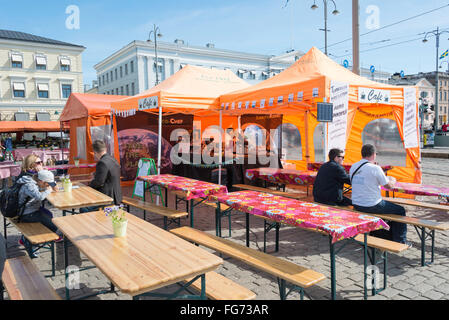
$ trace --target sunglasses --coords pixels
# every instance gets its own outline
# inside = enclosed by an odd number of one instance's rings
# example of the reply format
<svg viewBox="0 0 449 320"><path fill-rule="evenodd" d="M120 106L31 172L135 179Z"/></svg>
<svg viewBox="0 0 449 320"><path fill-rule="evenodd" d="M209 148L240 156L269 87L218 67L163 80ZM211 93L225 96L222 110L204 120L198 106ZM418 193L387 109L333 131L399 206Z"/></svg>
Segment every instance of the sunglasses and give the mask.
<svg viewBox="0 0 449 320"><path fill-rule="evenodd" d="M40 161L36 161L35 164L38 165L42 164L44 162Z"/></svg>
<svg viewBox="0 0 449 320"><path fill-rule="evenodd" d="M342 159L344 159L346 157L344 156L336 156Z"/></svg>

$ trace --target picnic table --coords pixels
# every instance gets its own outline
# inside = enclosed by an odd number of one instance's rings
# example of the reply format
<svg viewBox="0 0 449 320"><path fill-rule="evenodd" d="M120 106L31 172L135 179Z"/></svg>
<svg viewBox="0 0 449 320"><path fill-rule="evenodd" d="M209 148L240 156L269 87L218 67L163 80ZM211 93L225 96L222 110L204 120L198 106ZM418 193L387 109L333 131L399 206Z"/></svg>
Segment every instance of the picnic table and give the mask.
<svg viewBox="0 0 449 320"><path fill-rule="evenodd" d="M387 191L387 197L389 192L393 192L393 199L395 192L415 195L420 196L433 196L438 197L442 199L446 199L446 201L449 201L449 188L445 187L426 185L414 183L402 182L396 182L393 188L390 189L385 187L382 187L383 190Z"/></svg>
<svg viewBox="0 0 449 320"><path fill-rule="evenodd" d="M59 165L49 166L43 167L47 170L53 171L56 170L65 170L73 168L94 168L96 167L96 163L91 163L93 164L79 164L78 166L73 164L65 164Z"/></svg>
<svg viewBox="0 0 449 320"><path fill-rule="evenodd" d="M259 168L255 169L250 169L246 170L246 177L251 180L261 179L270 182L283 184L302 185L309 185L314 183L317 173L316 171L302 171L290 169L266 168Z"/></svg>
<svg viewBox="0 0 449 320"><path fill-rule="evenodd" d="M315 162L311 163L308 163L308 170L318 171L321 166L322 164L323 166L323 162ZM386 175L389 170L393 169L393 166L389 165L384 165L386 166L381 166ZM350 169L353 164L349 164L345 163L346 164L342 164L343 168L349 173Z"/></svg>
<svg viewBox="0 0 449 320"><path fill-rule="evenodd" d="M165 205L168 205L167 190L182 192L181 193L185 194L185 200L190 201L189 210L190 222L190 226L194 227L194 207L207 200L207 197L214 194L223 193L227 193L227 187L225 186L193 179L169 174L163 174L159 175L141 176L136 179L149 183L147 189L150 189L154 186L162 186L165 190ZM143 192L144 202L145 200L145 192ZM195 200L201 200L199 201L195 202Z"/></svg>
<svg viewBox="0 0 449 320"><path fill-rule="evenodd" d="M119 238L114 237L111 219L101 211L97 211L76 215L54 218L53 222L64 235L64 265L66 284L68 279L69 263L67 245L68 239L74 245L111 281L111 290L96 292L95 295L112 291L117 287L121 292L132 295L134 299L144 295L161 296L150 292L156 289L163 287L194 277L188 285L200 277L202 281L202 289L199 296L184 296L184 298L206 298L205 291L206 283L205 274L215 269L224 262L221 258L178 237L148 222L138 218L131 214L125 212L127 221L127 235ZM69 286L65 286L67 301L70 298ZM179 292L175 292L170 298L175 297Z"/></svg>
<svg viewBox="0 0 449 320"><path fill-rule="evenodd" d="M336 245L339 241L352 239L360 234L364 234L364 274L366 283L367 251L367 236L369 232L384 228L389 229L389 227L382 219L368 215L325 206L261 192L253 191L242 191L223 194L209 195L210 200L216 202L219 210L221 203L246 214L246 238L247 246L249 246L249 216L251 215L264 217L274 221L296 227L328 234L329 238L331 271L331 290L332 298L336 299L336 278L335 261ZM363 289L366 297L366 285Z"/></svg>
<svg viewBox="0 0 449 320"><path fill-rule="evenodd" d="M6 161L1 163L0 164L0 178L2 181L2 188L5 188L7 183L7 179L11 177L15 177L21 174L21 166L11 161Z"/></svg>
<svg viewBox="0 0 449 320"><path fill-rule="evenodd" d="M62 160L67 160L69 156L69 150L64 148L61 152L61 149L55 149L51 150L51 149L28 148L26 149L14 149L13 152L14 159L18 161L22 161L25 157L31 154L35 154L37 156L45 163L50 159L54 158L59 161Z"/></svg>
<svg viewBox="0 0 449 320"><path fill-rule="evenodd" d="M81 183L72 182L73 186L71 192L64 192L60 183L59 185L58 183L59 191L50 193L46 199L56 208L63 211L63 216L66 216L66 212L74 213L76 208L81 208L95 206L101 206L108 205L113 203L113 199L106 195L92 188Z"/></svg>

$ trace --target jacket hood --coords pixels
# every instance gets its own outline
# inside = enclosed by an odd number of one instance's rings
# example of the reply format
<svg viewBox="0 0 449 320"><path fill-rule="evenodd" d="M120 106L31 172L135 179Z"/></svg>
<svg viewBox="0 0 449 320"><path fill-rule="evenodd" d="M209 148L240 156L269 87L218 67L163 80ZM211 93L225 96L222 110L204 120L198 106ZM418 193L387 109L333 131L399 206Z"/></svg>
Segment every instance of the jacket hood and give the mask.
<svg viewBox="0 0 449 320"><path fill-rule="evenodd" d="M29 175L25 175L21 177L17 180L17 183L36 183L36 182L33 178L33 177Z"/></svg>

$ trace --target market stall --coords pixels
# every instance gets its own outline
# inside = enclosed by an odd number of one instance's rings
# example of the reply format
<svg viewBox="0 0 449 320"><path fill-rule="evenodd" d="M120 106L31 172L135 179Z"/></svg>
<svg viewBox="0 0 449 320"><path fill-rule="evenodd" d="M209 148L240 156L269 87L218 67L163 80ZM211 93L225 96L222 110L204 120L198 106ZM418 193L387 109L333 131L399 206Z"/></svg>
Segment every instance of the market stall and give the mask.
<svg viewBox="0 0 449 320"><path fill-rule="evenodd" d="M384 165L395 165L388 175L396 177L399 181L421 183L420 152L418 140L418 116L417 92L415 87L402 87L389 85L372 81L357 75L333 61L314 47L289 68L278 75L248 88L222 95L220 99L220 110L226 115L242 117L243 115L282 114L281 137L281 144L287 144L291 141L299 141L299 143L290 143L288 151L297 157L292 159L284 156L284 160L295 165L297 170L307 170L307 164L311 162L323 161L324 156L331 147L338 147L345 150L345 162L354 163L361 159L360 151L363 144L372 143L385 155L384 162L400 160L395 163L380 163ZM333 102L333 122L327 125L317 122L317 102ZM290 136L284 137L282 130L288 129ZM323 147L323 140L328 143Z"/></svg>

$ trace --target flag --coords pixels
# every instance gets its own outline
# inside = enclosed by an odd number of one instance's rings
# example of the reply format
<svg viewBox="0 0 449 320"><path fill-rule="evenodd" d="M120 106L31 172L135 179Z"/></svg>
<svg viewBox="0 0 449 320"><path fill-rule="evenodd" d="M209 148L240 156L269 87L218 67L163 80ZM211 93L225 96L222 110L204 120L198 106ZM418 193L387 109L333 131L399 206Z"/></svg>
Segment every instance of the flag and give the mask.
<svg viewBox="0 0 449 320"><path fill-rule="evenodd" d="M446 57L447 55L448 57L449 51L449 50L447 50L443 53L442 54L440 57L440 59L442 59Z"/></svg>

